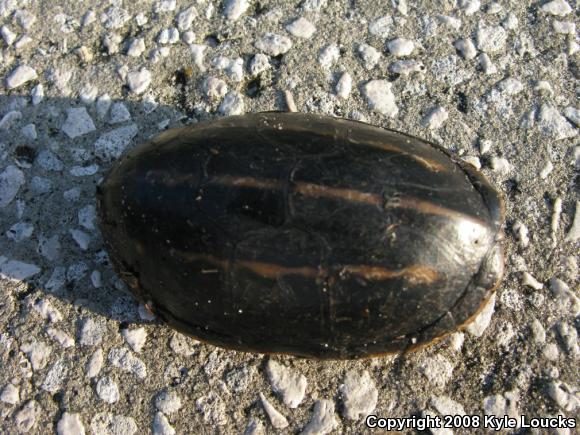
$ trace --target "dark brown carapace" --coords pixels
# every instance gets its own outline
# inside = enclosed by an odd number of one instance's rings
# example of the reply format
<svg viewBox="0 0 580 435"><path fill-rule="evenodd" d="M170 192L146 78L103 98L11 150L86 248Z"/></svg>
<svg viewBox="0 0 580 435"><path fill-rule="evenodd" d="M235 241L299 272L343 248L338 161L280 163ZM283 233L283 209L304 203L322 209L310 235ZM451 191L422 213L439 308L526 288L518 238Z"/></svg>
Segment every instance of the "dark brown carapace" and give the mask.
<svg viewBox="0 0 580 435"><path fill-rule="evenodd" d="M100 225L112 262L140 301L150 303L157 315L176 329L213 344L244 351L269 353L280 352L319 358L353 358L417 348L459 328L485 304L502 277L503 263L500 238L503 213L501 201L496 191L479 172L449 155L444 149L408 135L353 121L299 113L262 113L227 118L171 130L130 151L115 164L98 190Z"/></svg>

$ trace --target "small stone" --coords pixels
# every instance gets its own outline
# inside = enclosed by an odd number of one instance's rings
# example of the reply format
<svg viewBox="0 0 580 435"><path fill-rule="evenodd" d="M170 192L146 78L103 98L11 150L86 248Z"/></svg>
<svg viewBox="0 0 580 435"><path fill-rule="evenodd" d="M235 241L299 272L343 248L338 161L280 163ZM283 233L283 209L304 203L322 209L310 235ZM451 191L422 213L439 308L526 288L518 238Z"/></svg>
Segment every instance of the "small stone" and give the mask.
<svg viewBox="0 0 580 435"><path fill-rule="evenodd" d="M84 321L80 329L79 334L79 343L83 346L96 346L101 344L103 336L105 332L106 328L104 322L100 320L96 320L92 318L88 318L84 320Z"/></svg>
<svg viewBox="0 0 580 435"><path fill-rule="evenodd" d="M564 0L553 0L541 6L541 11L556 16L564 16L572 12L572 9L568 3Z"/></svg>
<svg viewBox="0 0 580 435"><path fill-rule="evenodd" d="M274 392L280 395L284 403L291 408L296 408L302 401L304 399L307 381L304 375L297 373L278 363L273 360L269 360L266 366L266 372L268 376Z"/></svg>
<svg viewBox="0 0 580 435"><path fill-rule="evenodd" d="M9 89L13 89L19 87L28 82L37 78L37 74L34 69L26 65L20 65L13 70L8 76L6 80L6 87Z"/></svg>
<svg viewBox="0 0 580 435"><path fill-rule="evenodd" d="M119 158L131 141L137 134L139 129L136 124L129 124L129 125L118 128L102 134L97 140L94 145L95 153L100 157L107 160L113 160Z"/></svg>
<svg viewBox="0 0 580 435"><path fill-rule="evenodd" d="M502 395L501 394L485 397L483 404L483 408L486 415L492 415L502 419L505 416L515 419L519 419L519 414L517 407L519 400L518 393L514 391L512 392L507 392Z"/></svg>
<svg viewBox="0 0 580 435"><path fill-rule="evenodd" d="M52 339L65 348L73 347L75 343L73 338L71 337L63 331L59 329L51 328L47 328L47 335Z"/></svg>
<svg viewBox="0 0 580 435"><path fill-rule="evenodd" d="M106 376L99 379L96 385L96 392L99 398L105 402L111 404L116 403L119 399L119 392L117 384L111 378Z"/></svg>
<svg viewBox="0 0 580 435"><path fill-rule="evenodd" d="M179 33L178 29L173 27L173 28L164 29L160 32L156 41L160 44L174 44L178 42L179 42Z"/></svg>
<svg viewBox="0 0 580 435"><path fill-rule="evenodd" d="M580 201L576 201L574 218L571 226L565 238L565 242L574 242L580 239Z"/></svg>
<svg viewBox="0 0 580 435"><path fill-rule="evenodd" d="M245 106L244 101L242 95L235 91L229 91L225 96L223 100L218 108L218 112L225 116L239 115L244 113Z"/></svg>
<svg viewBox="0 0 580 435"><path fill-rule="evenodd" d="M143 67L138 71L132 71L127 74L127 84L132 92L136 94L140 94L144 93L149 86L151 82L151 75L150 71Z"/></svg>
<svg viewBox="0 0 580 435"><path fill-rule="evenodd" d="M175 429L171 426L167 418L161 412L157 412L154 417L152 429L153 435L175 435L176 433Z"/></svg>
<svg viewBox="0 0 580 435"><path fill-rule="evenodd" d="M19 389L15 386L10 383L5 386L0 394L0 401L10 405L14 405L18 403L20 399L19 394Z"/></svg>
<svg viewBox="0 0 580 435"><path fill-rule="evenodd" d="M208 395L202 397L195 401L196 407L203 415L204 422L213 425L222 426L227 424L226 406L219 396L212 390Z"/></svg>
<svg viewBox="0 0 580 435"><path fill-rule="evenodd" d="M68 370L65 364L64 359L60 359L50 368L41 386L42 389L50 393L55 393L61 389L62 384L67 376Z"/></svg>
<svg viewBox="0 0 580 435"><path fill-rule="evenodd" d="M270 68L269 57L261 53L257 53L257 54L253 56L252 60L250 61L249 68L250 74L253 76L257 76L262 72Z"/></svg>
<svg viewBox="0 0 580 435"><path fill-rule="evenodd" d="M155 6L155 11L158 13L171 12L175 10L176 8L176 0L158 0Z"/></svg>
<svg viewBox="0 0 580 435"><path fill-rule="evenodd" d="M574 413L580 406L580 400L578 397L578 391L562 381L553 381L548 384L547 392L550 398L552 398L561 409Z"/></svg>
<svg viewBox="0 0 580 435"><path fill-rule="evenodd" d="M541 179L545 180L552 171L553 171L554 167L551 161L549 159L544 162L544 165L539 174Z"/></svg>
<svg viewBox="0 0 580 435"><path fill-rule="evenodd" d="M580 356L580 348L578 345L578 335L575 328L570 326L567 322L562 321L557 324L557 330L566 351L569 355L576 359Z"/></svg>
<svg viewBox="0 0 580 435"><path fill-rule="evenodd" d="M287 419L278 411L274 407L265 397L261 391L259 395L262 405L268 416L272 425L276 429L284 429L289 425Z"/></svg>
<svg viewBox="0 0 580 435"><path fill-rule="evenodd" d="M349 97L352 87L352 79L351 75L347 72L343 72L341 76L336 85L336 94L339 98L346 99Z"/></svg>
<svg viewBox="0 0 580 435"><path fill-rule="evenodd" d="M475 58L477 54L477 51L471 39L462 39L464 38L454 41L454 46L459 52L463 58L469 60Z"/></svg>
<svg viewBox="0 0 580 435"><path fill-rule="evenodd" d="M476 156L466 156L462 158L463 161L473 166L477 169L481 169L481 163L480 159Z"/></svg>
<svg viewBox="0 0 580 435"><path fill-rule="evenodd" d="M23 344L20 348L21 351L26 354L31 364L33 370L38 370L43 369L46 365L48 361L49 357L51 353L51 348L43 342L39 341L33 341Z"/></svg>
<svg viewBox="0 0 580 435"><path fill-rule="evenodd" d="M224 8L224 15L228 20L233 21L237 20L246 12L250 5L250 2L247 0L226 0Z"/></svg>
<svg viewBox="0 0 580 435"><path fill-rule="evenodd" d="M22 433L27 433L35 426L38 412L38 405L36 401L30 399L14 416L14 420L17 430Z"/></svg>
<svg viewBox="0 0 580 435"><path fill-rule="evenodd" d="M531 324L531 330L534 341L537 344L542 344L545 342L546 338L546 334L545 330L543 326L539 321L538 319L534 318Z"/></svg>
<svg viewBox="0 0 580 435"><path fill-rule="evenodd" d="M365 417L373 412L376 406L378 398L378 391L373 380L367 370L360 374L354 371L350 371L346 373L343 383L339 388L344 407L343 412L343 417L353 420L358 420Z"/></svg>
<svg viewBox="0 0 580 435"><path fill-rule="evenodd" d="M387 43L387 48L389 49L390 53L397 57L402 57L411 55L414 50L415 46L414 42L412 40L401 38L397 38Z"/></svg>
<svg viewBox="0 0 580 435"><path fill-rule="evenodd" d="M74 413L64 412L59 421L56 428L57 435L85 435L85 429L79 414Z"/></svg>
<svg viewBox="0 0 580 435"><path fill-rule="evenodd" d="M144 13L140 12L142 13L138 13L134 18L137 25L141 27L145 25L148 21L148 20L147 16Z"/></svg>
<svg viewBox="0 0 580 435"><path fill-rule="evenodd" d="M131 330L127 329L123 329L121 332L122 336L132 349L137 353L141 351L145 343L147 335L145 328L141 327L136 329Z"/></svg>
<svg viewBox="0 0 580 435"><path fill-rule="evenodd" d="M204 53L207 48L207 45L197 44L191 44L189 47L194 63L198 68L202 72L206 70L204 63Z"/></svg>
<svg viewBox="0 0 580 435"><path fill-rule="evenodd" d="M36 140L38 136L35 125L33 124L28 124L23 127L22 126L21 132L23 136L30 140Z"/></svg>
<svg viewBox="0 0 580 435"><path fill-rule="evenodd" d="M130 14L125 10L117 6L113 6L104 11L106 12L100 15L101 22L105 28L110 29L117 29L123 27L126 22L131 18Z"/></svg>
<svg viewBox="0 0 580 435"><path fill-rule="evenodd" d="M128 47L127 51L127 55L133 57L137 57L141 56L143 52L144 52L146 47L145 46L144 39L142 38L136 38L132 39Z"/></svg>
<svg viewBox="0 0 580 435"><path fill-rule="evenodd" d="M408 59L400 60L392 63L389 67L389 72L406 76L416 72L421 72L425 70L424 64L420 61Z"/></svg>
<svg viewBox="0 0 580 435"><path fill-rule="evenodd" d="M463 0L461 3L461 8L467 16L473 15L474 14L480 10L481 4L479 0Z"/></svg>
<svg viewBox="0 0 580 435"><path fill-rule="evenodd" d="M16 33L12 32L7 26L3 25L0 29L0 33L5 42L7 46L10 46L15 41L17 36Z"/></svg>
<svg viewBox="0 0 580 435"><path fill-rule="evenodd" d="M195 40L195 34L193 33L194 32L189 30L182 33L182 37L181 38L184 43L190 45L188 44L193 44L193 43Z"/></svg>
<svg viewBox="0 0 580 435"><path fill-rule="evenodd" d="M320 50L319 54L317 59L319 63L323 68L328 69L340 58L340 52L339 47L335 44L329 44Z"/></svg>
<svg viewBox="0 0 580 435"><path fill-rule="evenodd" d="M165 390L158 394L155 400L155 405L158 410L168 415L176 412L182 407L182 403L180 398L175 391L171 391Z"/></svg>
<svg viewBox="0 0 580 435"><path fill-rule="evenodd" d="M93 378L97 376L102 368L103 364L103 352L101 348L98 348L91 356L88 360L85 366L85 376L88 378Z"/></svg>
<svg viewBox="0 0 580 435"><path fill-rule="evenodd" d="M22 113L19 111L13 110L15 111L10 111L4 115L0 121L0 130L8 130L12 128L21 118L22 120Z"/></svg>
<svg viewBox="0 0 580 435"><path fill-rule="evenodd" d="M271 33L267 33L255 43L256 48L273 57L278 56L287 52L292 46L292 41L288 37Z"/></svg>
<svg viewBox="0 0 580 435"><path fill-rule="evenodd" d="M360 57L363 62L363 65L365 69L369 70L374 68L378 62L381 56L380 52L373 47L364 43L359 45L357 51Z"/></svg>
<svg viewBox="0 0 580 435"><path fill-rule="evenodd" d="M576 24L573 22L567 21L569 22L564 22L556 20L554 20L553 24L553 28L556 33L563 34L567 34L574 35L576 32Z"/></svg>
<svg viewBox="0 0 580 435"><path fill-rule="evenodd" d="M131 115L124 103L120 102L115 102L117 103L113 103L110 109L110 113L109 124L113 124L125 122L131 120Z"/></svg>
<svg viewBox="0 0 580 435"><path fill-rule="evenodd" d="M297 37L306 39L310 39L316 30L315 26L305 18L301 17L296 19L286 26L286 30L292 35Z"/></svg>
<svg viewBox="0 0 580 435"><path fill-rule="evenodd" d="M389 15L386 15L375 20L370 23L368 29L371 34L378 37L384 38L388 37L391 32L394 22L393 18Z"/></svg>
<svg viewBox="0 0 580 435"><path fill-rule="evenodd" d="M567 107L563 112L565 117L572 123L577 127L580 127L580 110L576 108L572 107Z"/></svg>
<svg viewBox="0 0 580 435"><path fill-rule="evenodd" d="M492 156L490 160L490 165L493 171L503 175L505 175L509 174L512 169L512 167L508 160L505 158L496 156Z"/></svg>
<svg viewBox="0 0 580 435"><path fill-rule="evenodd" d="M490 58L489 57L486 53L481 53L478 57L479 64L485 74L489 75L497 73L497 67L492 63Z"/></svg>
<svg viewBox="0 0 580 435"><path fill-rule="evenodd" d="M62 315L57 309L52 306L51 302L47 299L42 299L37 302L33 304L33 308L45 319L47 319L51 322L57 322L62 320Z"/></svg>
<svg viewBox="0 0 580 435"><path fill-rule="evenodd" d="M441 128L442 126L448 118L448 113L444 107L436 107L432 108L422 120L421 123L423 127L434 130Z"/></svg>
<svg viewBox="0 0 580 435"><path fill-rule="evenodd" d="M507 33L503 27L499 26L494 26L488 27L480 26L476 33L477 48L486 53L495 53L504 50L507 39Z"/></svg>
<svg viewBox="0 0 580 435"><path fill-rule="evenodd" d="M535 290L540 290L543 288L543 284L537 281L532 275L527 272L523 272L522 279L522 284L529 287L533 288Z"/></svg>
<svg viewBox="0 0 580 435"><path fill-rule="evenodd" d="M143 361L133 355L128 349L122 348L114 348L109 352L108 359L110 363L119 368L125 371L132 373L141 379L145 379L147 375L146 367Z"/></svg>
<svg viewBox="0 0 580 435"><path fill-rule="evenodd" d="M548 343L544 348L542 353L543 357L550 361L557 361L559 357L559 350L557 345L553 343Z"/></svg>
<svg viewBox="0 0 580 435"><path fill-rule="evenodd" d="M437 20L443 24L456 31L460 29L462 24L461 20L455 17L440 14L436 16Z"/></svg>
<svg viewBox="0 0 580 435"><path fill-rule="evenodd" d="M33 264L26 263L16 260L9 260L4 257L0 256L0 278L16 281L21 281L31 277L39 273L41 270L39 267Z"/></svg>
<svg viewBox="0 0 580 435"><path fill-rule="evenodd" d="M194 6L190 6L190 7L186 9L179 13L177 17L177 27L179 31L186 31L190 29L192 25L193 20L198 17L198 13L196 8Z"/></svg>
<svg viewBox="0 0 580 435"><path fill-rule="evenodd" d="M461 404L453 400L447 396L432 396L430 399L430 404L439 414L444 416L449 415L462 415L460 416L466 415L464 408Z"/></svg>
<svg viewBox="0 0 580 435"><path fill-rule="evenodd" d="M96 174L99 168L99 166L95 164L87 166L84 167L80 166L74 166L69 170L70 174L76 177L90 176Z"/></svg>
<svg viewBox="0 0 580 435"><path fill-rule="evenodd" d="M75 241L81 250L87 250L89 246L91 239L90 235L80 230L76 229L70 229L69 232L74 241Z"/></svg>
<svg viewBox="0 0 580 435"><path fill-rule="evenodd" d="M232 370L226 374L226 384L229 390L235 393L239 393L245 391L249 388L254 385L254 378L256 374L255 368L251 366L247 367L243 366Z"/></svg>
<svg viewBox="0 0 580 435"><path fill-rule="evenodd" d="M186 336L177 332L174 332L171 339L169 344L171 349L177 354L188 357L192 355L195 352L193 348L194 343L193 340Z"/></svg>
<svg viewBox="0 0 580 435"><path fill-rule="evenodd" d="M495 308L496 295L495 293L491 296L489 301L483 309L477 316L473 322L467 326L466 330L472 335L476 337L481 337L489 325Z"/></svg>
<svg viewBox="0 0 580 435"><path fill-rule="evenodd" d="M431 384L437 387L444 387L451 377L453 370L453 365L443 356L438 354L434 356L425 358L420 366L420 370L425 376Z"/></svg>
<svg viewBox="0 0 580 435"><path fill-rule="evenodd" d="M34 225L24 222L18 222L10 227L8 231L5 233L7 237L17 243L18 243L26 239L30 238L34 231Z"/></svg>
<svg viewBox="0 0 580 435"><path fill-rule="evenodd" d="M301 435L324 435L330 433L340 425L335 415L335 409L334 402L330 400L326 400L317 400L314 405L314 411L311 420L301 433Z"/></svg>
<svg viewBox="0 0 580 435"><path fill-rule="evenodd" d="M560 140L578 136L578 131L560 114L556 108L547 104L543 104L540 109L538 117L538 126L543 134L551 137L556 140Z"/></svg>
<svg viewBox="0 0 580 435"><path fill-rule="evenodd" d="M213 77L207 77L202 83L202 91L206 96L210 100L217 100L223 98L226 94L228 90L228 86L223 80Z"/></svg>
<svg viewBox="0 0 580 435"><path fill-rule="evenodd" d="M394 94L392 92L391 87L392 87L391 83L385 80L372 80L363 85L363 93L368 103L370 108L380 113L389 117L393 117L397 115L398 111L398 107L396 106Z"/></svg>
<svg viewBox="0 0 580 435"><path fill-rule="evenodd" d="M133 418L120 415L115 415L108 413L97 413L91 422L92 433L102 435L133 435L138 429L136 424Z"/></svg>
<svg viewBox="0 0 580 435"><path fill-rule="evenodd" d="M85 107L75 108L67 109L67 118L61 128L61 129L69 138L73 139L96 130L95 126L92 119L88 113Z"/></svg>

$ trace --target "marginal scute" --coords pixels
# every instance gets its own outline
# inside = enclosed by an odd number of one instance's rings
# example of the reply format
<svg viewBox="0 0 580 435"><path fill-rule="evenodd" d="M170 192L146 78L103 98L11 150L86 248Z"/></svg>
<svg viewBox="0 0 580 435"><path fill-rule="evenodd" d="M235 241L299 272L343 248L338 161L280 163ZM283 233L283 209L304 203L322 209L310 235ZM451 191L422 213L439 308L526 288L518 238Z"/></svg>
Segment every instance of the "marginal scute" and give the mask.
<svg viewBox="0 0 580 435"><path fill-rule="evenodd" d="M483 306L498 285L503 273L501 238L504 208L496 191L481 174L453 157L445 149L413 137L358 122L300 113L264 113L230 117L171 130L130 151L116 163L97 190L100 225L113 265L139 300L150 305L161 319L180 331L215 345L251 352L284 353L321 358L357 358L420 348L464 326Z"/></svg>

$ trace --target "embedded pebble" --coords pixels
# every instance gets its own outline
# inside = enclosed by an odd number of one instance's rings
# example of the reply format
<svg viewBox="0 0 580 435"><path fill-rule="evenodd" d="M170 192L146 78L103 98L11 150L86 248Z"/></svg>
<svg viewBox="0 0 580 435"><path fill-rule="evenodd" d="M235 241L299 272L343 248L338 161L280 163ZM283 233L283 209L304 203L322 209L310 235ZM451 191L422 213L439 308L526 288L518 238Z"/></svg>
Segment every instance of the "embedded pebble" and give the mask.
<svg viewBox="0 0 580 435"><path fill-rule="evenodd" d="M551 172L553 171L554 167L551 161L550 160L546 160L540 172L540 178L542 179L546 179Z"/></svg>
<svg viewBox="0 0 580 435"><path fill-rule="evenodd" d="M67 117L61 129L69 138L73 139L96 130L96 128L92 119L85 107L67 109Z"/></svg>
<svg viewBox="0 0 580 435"><path fill-rule="evenodd" d="M99 157L109 160L118 159L132 140L137 134L139 130L136 124L130 124L104 133L98 138L94 145L95 151Z"/></svg>
<svg viewBox="0 0 580 435"><path fill-rule="evenodd" d="M85 366L85 376L88 378L93 378L97 376L100 372L102 368L104 360L102 348L98 348L91 356L88 360Z"/></svg>
<svg viewBox="0 0 580 435"><path fill-rule="evenodd" d="M20 399L19 394L19 388L9 382L2 390L0 394L0 401L10 405L14 405L18 403Z"/></svg>
<svg viewBox="0 0 580 435"><path fill-rule="evenodd" d="M381 56L380 52L373 47L367 44L363 44L358 45L357 51L362 61L363 61L363 65L365 69L369 70L375 67L379 60Z"/></svg>
<svg viewBox="0 0 580 435"><path fill-rule="evenodd" d="M39 273L41 270L38 266L34 264L26 263L16 260L9 260L5 258L7 257L0 256L0 278L3 278L16 281L21 281L31 277Z"/></svg>
<svg viewBox="0 0 580 435"><path fill-rule="evenodd" d="M389 36L392 30L394 23L392 16L388 15L376 19L370 23L368 29L370 34L380 37L384 38Z"/></svg>
<svg viewBox="0 0 580 435"><path fill-rule="evenodd" d="M57 435L85 435L85 429L79 414L75 413L64 412L61 417L57 424L56 429Z"/></svg>
<svg viewBox="0 0 580 435"><path fill-rule="evenodd" d="M272 425L276 429L282 429L286 428L289 424L286 418L277 410L274 407L265 397L261 391L259 395L262 405Z"/></svg>
<svg viewBox="0 0 580 435"><path fill-rule="evenodd" d="M100 399L107 403L112 404L119 400L119 390L117 385L115 381L109 377L107 376L101 378L97 381L95 389L97 394Z"/></svg>
<svg viewBox="0 0 580 435"><path fill-rule="evenodd" d="M17 243L29 238L30 238L34 231L34 226L26 222L18 222L10 227L6 232L5 236Z"/></svg>
<svg viewBox="0 0 580 435"><path fill-rule="evenodd" d="M355 371L350 371L346 373L342 384L338 387L342 397L343 407L343 416L348 419L357 420L364 418L373 412L376 406L378 398L378 391L375 384L368 371L358 373Z"/></svg>
<svg viewBox="0 0 580 435"><path fill-rule="evenodd" d="M91 239L90 235L80 230L76 229L70 229L69 232L74 241L75 241L81 250L87 250L89 246Z"/></svg>
<svg viewBox="0 0 580 435"><path fill-rule="evenodd" d="M347 99L349 97L352 87L352 77L348 72L344 72L341 76L336 85L336 92L337 96L343 99Z"/></svg>
<svg viewBox="0 0 580 435"><path fill-rule="evenodd" d="M75 345L74 339L67 334L63 331L59 329L53 328L47 328L47 335L52 339L62 346L63 348L67 348L72 347Z"/></svg>
<svg viewBox="0 0 580 435"><path fill-rule="evenodd" d="M10 111L4 115L0 121L0 130L8 130L12 128L16 124L17 124L20 119L22 119L22 113L19 111Z"/></svg>
<svg viewBox="0 0 580 435"><path fill-rule="evenodd" d="M414 60L408 59L403 60L399 60L389 65L389 72L396 74L400 74L404 76L417 72L423 71L425 67L421 61Z"/></svg>
<svg viewBox="0 0 580 435"><path fill-rule="evenodd" d="M250 62L249 67L250 74L253 76L257 76L264 71L270 68L269 57L264 54L259 53L255 54Z"/></svg>
<svg viewBox="0 0 580 435"><path fill-rule="evenodd" d="M25 180L24 173L19 169L12 165L8 165L0 174L0 208L4 208L12 202L18 193L20 189L24 184Z"/></svg>
<svg viewBox="0 0 580 435"><path fill-rule="evenodd" d="M182 407L182 403L180 398L175 391L171 391L165 390L158 394L155 400L155 405L157 409L163 413L168 415L176 412Z"/></svg>
<svg viewBox="0 0 580 435"><path fill-rule="evenodd" d="M563 111L564 115L567 119L569 121L575 125L576 127L580 127L580 109L579 109L572 107L568 107Z"/></svg>
<svg viewBox="0 0 580 435"><path fill-rule="evenodd" d="M438 387L442 387L445 386L452 376L453 366L443 355L438 354L431 357L428 357L424 359L419 368L431 384Z"/></svg>
<svg viewBox="0 0 580 435"><path fill-rule="evenodd" d="M545 342L546 338L546 333L544 328L540 321L538 319L534 318L531 324L531 330L534 341L537 344L542 344Z"/></svg>
<svg viewBox="0 0 580 435"><path fill-rule="evenodd" d="M45 319L47 319L51 322L57 322L62 320L62 315L51 303L48 299L42 299L33 304L33 308Z"/></svg>
<svg viewBox="0 0 580 435"><path fill-rule="evenodd" d="M141 94L145 92L149 86L151 82L151 75L150 71L145 68L141 68L140 70L136 71L132 71L128 73L126 77L127 80L127 84L132 92L136 94Z"/></svg>
<svg viewBox="0 0 580 435"><path fill-rule="evenodd" d="M143 38L135 38L131 40L127 49L127 55L133 57L138 57L142 55L145 50L145 43Z"/></svg>
<svg viewBox="0 0 580 435"><path fill-rule="evenodd" d="M493 156L490 160L490 165L493 171L503 175L506 175L510 173L512 169L512 166L506 158L495 156Z"/></svg>
<svg viewBox="0 0 580 435"><path fill-rule="evenodd" d="M109 362L115 366L127 372L132 373L141 379L145 379L147 376L147 370L143 361L136 357L126 348L113 348L109 353L108 358Z"/></svg>
<svg viewBox="0 0 580 435"><path fill-rule="evenodd" d="M477 51L471 39L462 39L464 38L454 41L454 46L459 52L463 58L469 60L475 58L477 54Z"/></svg>
<svg viewBox="0 0 580 435"><path fill-rule="evenodd" d="M544 348L542 353L543 357L550 361L557 361L559 357L559 350L557 345L553 343L548 343Z"/></svg>
<svg viewBox="0 0 580 435"><path fill-rule="evenodd" d="M295 408L301 403L304 398L307 385L307 381L305 376L290 369L280 364L273 360L269 360L266 366L266 371L271 385L274 392L280 395L285 405L291 408Z"/></svg>
<svg viewBox="0 0 580 435"><path fill-rule="evenodd" d="M392 84L385 80L372 80L363 85L363 93L369 105L369 108L389 117L395 117L398 113L398 108L395 102L395 98L392 92Z"/></svg>
<svg viewBox="0 0 580 435"><path fill-rule="evenodd" d="M252 418L248 423L244 431L243 435L266 435L266 432L263 425L260 420Z"/></svg>
<svg viewBox="0 0 580 435"><path fill-rule="evenodd" d="M549 2L542 5L540 10L548 14L556 16L564 16L572 12L572 9L568 2L564 0L554 0Z"/></svg>
<svg viewBox="0 0 580 435"><path fill-rule="evenodd" d="M296 19L290 23L286 26L286 30L292 35L297 37L306 39L310 39L316 30L315 26L305 18L301 17Z"/></svg>
<svg viewBox="0 0 580 435"><path fill-rule="evenodd" d="M37 341L36 340L23 344L20 346L20 350L27 355L28 358L34 371L42 369L47 365L52 349L42 341Z"/></svg>
<svg viewBox="0 0 580 435"><path fill-rule="evenodd" d="M315 401L313 414L310 421L300 434L303 435L324 435L330 433L340 425L335 415L335 407L333 401L323 399Z"/></svg>
<svg viewBox="0 0 580 435"><path fill-rule="evenodd" d="M423 127L434 130L441 128L449 116L447 110L443 107L434 107L428 112L422 120L421 123Z"/></svg>
<svg viewBox="0 0 580 435"><path fill-rule="evenodd" d="M6 87L9 89L13 89L21 86L28 82L37 78L37 74L34 69L26 65L20 65L11 72L6 79Z"/></svg>
<svg viewBox="0 0 580 435"><path fill-rule="evenodd" d="M538 282L531 274L527 272L523 272L522 277L522 284L529 287L533 288L535 290L540 290L544 287L542 283Z"/></svg>
<svg viewBox="0 0 580 435"><path fill-rule="evenodd" d="M466 331L472 335L476 337L481 337L489 325L493 314L495 309L496 294L495 293L491 296L489 301L483 309L471 323L467 326Z"/></svg>
<svg viewBox="0 0 580 435"><path fill-rule="evenodd" d="M461 8L467 16L473 15L474 14L480 10L481 4L479 0L463 0L461 3Z"/></svg>
<svg viewBox="0 0 580 435"><path fill-rule="evenodd" d="M431 396L429 402L430 404L439 414L444 416L449 415L466 415L464 408L461 404L453 400L447 396Z"/></svg>
<svg viewBox="0 0 580 435"><path fill-rule="evenodd" d="M575 412L580 406L580 399L578 396L578 391L562 381L552 381L548 384L547 391L549 397L553 399L560 408L569 412Z"/></svg>
<svg viewBox="0 0 580 435"><path fill-rule="evenodd" d="M92 318L87 318L83 322L79 332L79 343L83 346L96 346L101 344L106 328L105 323L100 320L96 320Z"/></svg>
<svg viewBox="0 0 580 435"><path fill-rule="evenodd" d="M116 102L111 105L109 115L109 124L113 124L125 122L131 120L131 115L125 104L121 102Z"/></svg>
<svg viewBox="0 0 580 435"><path fill-rule="evenodd" d="M477 48L486 53L496 53L504 50L507 39L507 32L502 26L492 26L488 27L484 26L480 26L476 32L476 38Z"/></svg>
<svg viewBox="0 0 580 435"><path fill-rule="evenodd" d="M17 411L14 416L14 420L16 427L18 431L24 433L28 432L35 426L36 422L37 415L39 412L39 406L37 402L33 400L29 400L19 411Z"/></svg>
<svg viewBox="0 0 580 435"><path fill-rule="evenodd" d="M41 386L42 389L50 393L54 393L61 389L61 387L68 373L68 369L65 363L64 359L60 359L55 363L54 363L48 371L43 382Z"/></svg>
<svg viewBox="0 0 580 435"><path fill-rule="evenodd" d="M486 415L493 415L500 418L507 416L515 419L519 419L519 412L517 408L519 401L519 397L517 391L513 391L486 397L483 402L483 408Z"/></svg>
<svg viewBox="0 0 580 435"><path fill-rule="evenodd" d="M229 91L225 96L218 108L218 112L225 116L240 115L244 113L245 107L244 101L242 95L235 91Z"/></svg>
<svg viewBox="0 0 580 435"><path fill-rule="evenodd" d="M402 57L411 55L414 50L415 46L414 42L411 40L403 38L397 38L392 40L387 43L387 48L391 54L397 57Z"/></svg>
<svg viewBox="0 0 580 435"><path fill-rule="evenodd" d="M233 21L237 20L246 12L250 5L250 2L247 0L226 0L224 7L224 16L229 20Z"/></svg>
<svg viewBox="0 0 580 435"><path fill-rule="evenodd" d="M133 418L120 415L114 415L110 413L97 413L91 421L91 428L93 433L101 435L132 435L139 429Z"/></svg>
<svg viewBox="0 0 580 435"><path fill-rule="evenodd" d="M281 54L285 54L292 46L292 41L286 36L269 33L267 33L255 43L256 48L271 56L277 56Z"/></svg>
<svg viewBox="0 0 580 435"><path fill-rule="evenodd" d="M174 44L178 42L179 42L179 32L177 28L170 28L166 29L163 29L158 36L157 41L160 44Z"/></svg>
<svg viewBox="0 0 580 435"><path fill-rule="evenodd" d="M567 353L576 359L580 354L580 348L578 344L578 335L576 329L565 322L562 321L558 323L557 328L558 333L564 345L564 347Z"/></svg>
<svg viewBox="0 0 580 435"><path fill-rule="evenodd" d="M514 232L518 241L520 247L525 248L528 246L530 241L529 236L529 231L526 225L519 221L516 221L513 227Z"/></svg>
<svg viewBox="0 0 580 435"><path fill-rule="evenodd" d="M213 425L222 426L228 423L227 422L226 408L223 401L216 392L212 391L207 395L195 400L196 408L202 413L204 422Z"/></svg>
<svg viewBox="0 0 580 435"><path fill-rule="evenodd" d="M572 224L565 238L565 242L574 242L580 239L580 201L576 201L575 208L575 212Z"/></svg>
<svg viewBox="0 0 580 435"><path fill-rule="evenodd" d="M0 33L5 42L7 46L10 46L15 41L17 37L16 33L12 32L6 25L3 25L0 29Z"/></svg>
<svg viewBox="0 0 580 435"><path fill-rule="evenodd" d="M146 341L147 333L144 327L140 327L142 328L137 328L132 330L126 329L122 329L121 333L127 344L131 347L133 351L137 352L141 351Z"/></svg>
<svg viewBox="0 0 580 435"><path fill-rule="evenodd" d="M154 418L152 428L153 435L175 435L176 433L175 429L170 425L169 421L166 416L164 416L161 412L157 412Z"/></svg>
<svg viewBox="0 0 580 435"><path fill-rule="evenodd" d="M556 140L561 140L577 136L579 131L573 127L559 112L555 107L544 103L539 110L537 123L540 130L543 134L551 137Z"/></svg>
<svg viewBox="0 0 580 435"><path fill-rule="evenodd" d="M336 44L329 44L320 50L317 60L318 62L323 68L328 69L340 58L340 50Z"/></svg>
<svg viewBox="0 0 580 435"><path fill-rule="evenodd" d="M190 338L178 332L174 332L170 341L169 345L172 351L179 355L187 357L191 356L195 351L193 347L194 341Z"/></svg>

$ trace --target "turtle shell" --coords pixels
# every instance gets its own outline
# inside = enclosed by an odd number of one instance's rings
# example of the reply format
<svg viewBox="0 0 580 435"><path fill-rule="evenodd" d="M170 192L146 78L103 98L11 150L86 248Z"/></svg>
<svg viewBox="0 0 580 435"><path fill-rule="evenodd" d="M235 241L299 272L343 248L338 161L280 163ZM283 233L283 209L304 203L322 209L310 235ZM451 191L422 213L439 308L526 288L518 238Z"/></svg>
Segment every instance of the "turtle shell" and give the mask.
<svg viewBox="0 0 580 435"><path fill-rule="evenodd" d="M350 120L295 113L260 113L229 117L170 130L124 154L114 165L97 190L101 231L114 266L138 299L147 304L160 318L179 331L215 345L249 352L284 353L321 358L353 358L403 351L424 345L465 325L484 306L502 277L503 263L501 244L502 202L495 189L474 168L453 157L442 148L406 134Z"/></svg>

